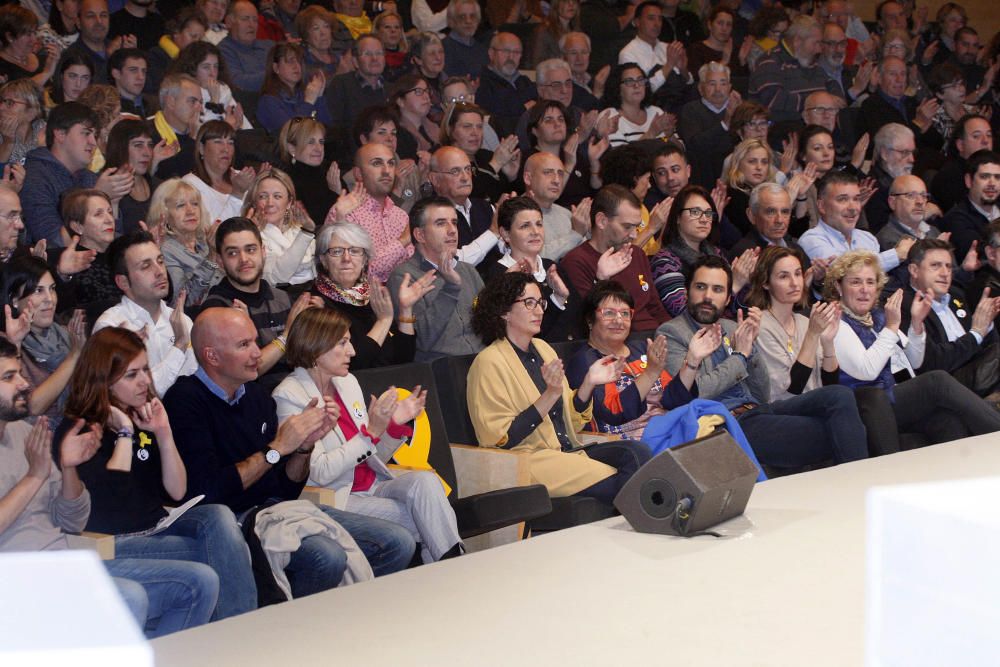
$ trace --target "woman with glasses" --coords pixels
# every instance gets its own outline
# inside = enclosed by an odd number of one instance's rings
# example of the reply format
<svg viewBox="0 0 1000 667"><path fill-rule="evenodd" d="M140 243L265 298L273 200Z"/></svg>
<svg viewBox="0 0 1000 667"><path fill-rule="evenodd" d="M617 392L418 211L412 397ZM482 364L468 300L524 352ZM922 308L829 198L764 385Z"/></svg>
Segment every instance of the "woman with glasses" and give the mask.
<svg viewBox="0 0 1000 667"><path fill-rule="evenodd" d="M408 424L422 412L427 392L418 386L405 398L399 399L396 387L391 387L373 402L366 396L352 372L356 368L355 339L344 316L332 310L313 308L303 312L290 327L285 358L295 369L273 392L279 422L301 413L313 402L331 412L335 425L316 445L312 452L309 467L309 483L335 490L335 508L394 522L406 528L420 544L423 562L427 563L460 555L463 551L455 516L438 477L431 471L414 471L398 476L384 464L414 433Z"/></svg>
<svg viewBox="0 0 1000 667"><path fill-rule="evenodd" d="M440 144L444 146L453 145L465 152L474 166L472 197L498 201L502 194L516 188L521 164L516 136L510 135L492 152L483 148L485 130L488 126L486 111L472 103L458 102L448 106L440 128Z"/></svg>
<svg viewBox="0 0 1000 667"><path fill-rule="evenodd" d="M537 336L543 321L542 295L534 278L527 273L511 272L496 277L481 290L473 309L472 326L487 347L476 356L468 374L467 395L468 408L480 446L505 448L527 453L530 474L533 480L545 485L551 497L584 496L610 503L628 480L652 456L645 444L633 441L602 442L584 447L576 434L593 419L594 390L621 376L625 361L612 354L596 359L581 375L577 389L571 389L564 371L564 365L550 346Z"/></svg>
<svg viewBox="0 0 1000 667"><path fill-rule="evenodd" d="M966 85L964 75L959 67L952 63L944 63L934 67L927 77L927 84L931 92L941 104L932 119L932 129L921 136L921 147L927 147L938 151L949 142L957 122L966 115L981 113L976 107L966 103Z"/></svg>
<svg viewBox="0 0 1000 667"><path fill-rule="evenodd" d="M649 103L652 95L648 80L642 69L636 63L623 63L612 68L606 84L601 107L615 109L619 118L618 129L608 136L612 147L634 141L672 135L676 127L676 117L672 114L668 114L658 107Z"/></svg>
<svg viewBox="0 0 1000 667"><path fill-rule="evenodd" d="M525 273L534 277L543 298L542 306L544 314L539 336L549 342L563 341L579 337L581 333L579 323L579 296L568 286L568 282L562 278L554 261L540 257L545 241L545 230L540 206L531 198L522 196L508 199L500 205L497 218L498 232L506 250L505 254L497 260L485 260L478 267L485 283L501 274L516 271Z"/></svg>
<svg viewBox="0 0 1000 667"><path fill-rule="evenodd" d="M232 167L235 157L235 131L227 122L213 119L200 127L196 136L196 153L193 171L183 176L183 180L199 192L207 210L211 224L241 215L243 198L255 175L251 167L238 172Z"/></svg>
<svg viewBox="0 0 1000 667"><path fill-rule="evenodd" d="M440 130L429 117L432 104L429 87L424 78L416 74L407 74L398 79L391 88L389 103L394 106L400 117L397 154L402 159L416 159L419 152L432 152L437 148Z"/></svg>
<svg viewBox="0 0 1000 667"><path fill-rule="evenodd" d="M324 220L336 201L343 186L339 167L336 162L326 157L326 126L312 118L295 117L285 123L278 136L278 150L286 172L292 181L298 196L310 218L314 220Z"/></svg>
<svg viewBox="0 0 1000 667"><path fill-rule="evenodd" d="M314 117L326 126L333 123L324 93L326 82L324 74L319 70L312 72L307 84L303 79L304 59L302 47L295 43L283 42L273 46L267 60L267 69L257 109L257 118L260 125L273 135L277 135L283 125L294 117Z"/></svg>
<svg viewBox="0 0 1000 667"><path fill-rule="evenodd" d="M45 125L42 106L41 91L37 85L29 79L21 79L0 85L0 141L0 165L7 164L23 165L27 153L39 146L39 137L43 133Z"/></svg>
<svg viewBox="0 0 1000 667"><path fill-rule="evenodd" d="M160 245L171 282L173 294L177 295L182 291L186 292L186 306L199 306L206 297L211 287L220 282L224 274L221 268L221 262L216 255L213 225L198 190L183 180L175 178L162 183L153 194L149 208L149 219L158 222L165 236Z"/></svg>
<svg viewBox="0 0 1000 667"><path fill-rule="evenodd" d="M316 225L297 201L295 188L288 176L278 169L266 168L256 175L244 198L242 215L254 221L260 229L266 251L263 278L271 285L285 288L293 299L308 287L308 283L316 277L315 257L315 239Z"/></svg>
<svg viewBox="0 0 1000 667"><path fill-rule="evenodd" d="M17 4L10 4L0 7L0 76L9 81L29 78L39 87L45 86L56 70L61 48L53 41L45 42L43 55L39 47L38 34L38 17L30 10Z"/></svg>
<svg viewBox="0 0 1000 667"><path fill-rule="evenodd" d="M325 225L317 238L316 277L309 290L311 294L321 297L326 307L337 311L349 320L350 337L356 354L351 364L354 370L412 362L415 352L415 338L413 305L433 288L433 272L402 281L397 296L400 312L394 313L393 302L386 287L371 278L368 265L374 254L373 244L367 232L356 223L342 222Z"/></svg>
<svg viewBox="0 0 1000 667"><path fill-rule="evenodd" d="M672 377L665 369L667 354L666 336L661 335L646 341L629 341L634 302L630 294L615 281L603 281L596 284L583 302L582 313L588 329L587 346L578 351L567 364L566 374L571 387L579 387L590 365L610 355L623 362L622 371L618 377L594 389L593 417L589 430L615 434L624 439L639 439L650 419L689 402L694 398L691 392L701 361L715 350L721 342L720 332L714 328L701 329L692 339L679 375Z"/></svg>
<svg viewBox="0 0 1000 667"><path fill-rule="evenodd" d="M780 44L783 35L790 25L790 18L788 13L783 7L777 6L759 8L749 22L748 29L749 34L753 39L753 43L747 55L746 63L749 70L753 70L759 58Z"/></svg>
<svg viewBox="0 0 1000 667"><path fill-rule="evenodd" d="M687 185L679 191L670 209L661 241L662 248L651 260L654 283L664 307L673 318L679 316L685 311L687 304L686 281L695 262L702 255L713 255L723 257L723 253L713 240L717 238L719 218L715 203L708 191L698 185ZM733 278L732 295L738 295L748 283L752 269L752 250L733 265ZM737 299L733 298L729 310L734 309Z"/></svg>
<svg viewBox="0 0 1000 667"><path fill-rule="evenodd" d="M89 57L81 53L71 51L63 54L60 59L55 73L45 90L44 97L44 105L47 110L65 102L76 101L79 96L90 84L94 77L94 66Z"/></svg>

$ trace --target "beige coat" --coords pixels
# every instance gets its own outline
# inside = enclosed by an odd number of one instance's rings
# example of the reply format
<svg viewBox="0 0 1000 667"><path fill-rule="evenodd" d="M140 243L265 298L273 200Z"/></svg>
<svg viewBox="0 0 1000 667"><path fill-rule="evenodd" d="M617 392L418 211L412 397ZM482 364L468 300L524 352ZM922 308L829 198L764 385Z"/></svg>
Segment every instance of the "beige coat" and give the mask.
<svg viewBox="0 0 1000 667"><path fill-rule="evenodd" d="M540 394L508 340L504 338L495 342L478 354L471 367L468 378L467 402L479 444L485 447L501 447L506 444L508 430L515 417L539 399ZM530 453L530 471L534 482L545 485L553 497L568 497L616 473L613 467L591 459L582 451L562 452L551 418L545 414L539 427L512 449ZM591 407L581 414L573 408L573 392L564 378L563 397L563 414L567 421L567 432L575 447L579 445L576 435L591 418ZM533 344L545 363L558 357L553 349L541 339L532 339Z"/></svg>

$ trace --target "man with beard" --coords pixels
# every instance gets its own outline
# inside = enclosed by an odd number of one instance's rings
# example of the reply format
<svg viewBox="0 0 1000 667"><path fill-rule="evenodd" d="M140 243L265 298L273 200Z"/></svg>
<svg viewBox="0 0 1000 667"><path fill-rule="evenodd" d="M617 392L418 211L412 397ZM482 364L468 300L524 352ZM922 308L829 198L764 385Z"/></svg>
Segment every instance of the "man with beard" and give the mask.
<svg viewBox="0 0 1000 667"><path fill-rule="evenodd" d="M750 78L749 95L751 100L759 102L769 109L771 121L778 122L797 119L803 111L807 96L811 93L823 90L831 91L832 86L826 74L816 63L820 51L822 33L819 23L812 17L799 15L791 24L778 47L760 59Z"/></svg>
<svg viewBox="0 0 1000 667"><path fill-rule="evenodd" d="M977 31L972 26L966 26L957 30L954 36L955 49L949 61L957 65L962 72L966 86L966 90L970 93L970 97L974 97L975 102L967 97L966 101L973 104L991 90L993 81L983 81L987 70L979 61L983 46Z"/></svg>
<svg viewBox="0 0 1000 667"><path fill-rule="evenodd" d="M635 303L632 321L632 335L638 336L654 329L669 318L653 284L652 271L646 254L634 245L642 219L640 201L630 190L620 185L608 185L597 192L591 205L591 238L566 254L559 265L578 294L587 295L598 280L614 280L630 293Z"/></svg>
<svg viewBox="0 0 1000 667"><path fill-rule="evenodd" d="M825 23L823 27L821 46L821 51L817 63L833 84L832 92L849 104L865 91L864 87L858 88L854 85L854 81L857 68L845 66L846 55L849 41L842 27L835 23Z"/></svg>
<svg viewBox="0 0 1000 667"><path fill-rule="evenodd" d="M687 156L683 148L672 142L665 142L654 155L651 172L651 185L643 202L648 210L652 210L655 206L668 197L675 197L679 191L689 183L691 176L691 166L688 161Z"/></svg>
<svg viewBox="0 0 1000 667"><path fill-rule="evenodd" d="M983 150L972 155L968 160L965 173L965 184L969 191L968 196L960 201L944 215L941 224L942 230L952 234L951 241L955 248L957 256L964 257L974 243L982 246L986 240L986 233L989 223L1000 216L1000 209L997 205L997 199L1000 194L1000 155L992 151Z"/></svg>
<svg viewBox="0 0 1000 667"><path fill-rule="evenodd" d="M877 234L886 224L890 216L889 193L894 178L912 173L915 161L916 146L914 134L909 128L898 123L890 123L881 127L874 136L873 161L870 176L876 180L877 189L865 206L865 212L868 228L871 232Z"/></svg>
<svg viewBox="0 0 1000 667"><path fill-rule="evenodd" d="M696 383L698 397L720 402L736 417L759 461L780 468L795 468L833 458L837 463L867 458L866 434L851 390L837 384L836 373L823 373L824 386L786 400L764 403L769 394L769 377L763 354L757 353L756 342L763 314L759 308L750 308L746 317L740 312L736 322L720 318L731 298L732 270L722 257L706 255L696 260L687 283L688 302L684 313L657 329L656 335L666 335L668 346L667 371L674 376L679 374L692 338L708 328L721 329L721 341L717 349L698 365ZM808 371L812 369L796 362Z"/></svg>
<svg viewBox="0 0 1000 667"><path fill-rule="evenodd" d="M293 305L286 292L267 283L262 277L266 252L258 226L248 218L236 217L225 220L218 228L215 239L216 251L226 275L219 284L212 287L202 307L236 307L242 309L249 315L257 332L256 342L262 351L258 369L260 382L267 386L275 384L292 370L282 361L285 350L286 339L285 335L297 315L308 307L322 306L322 301L303 293Z"/></svg>
<svg viewBox="0 0 1000 667"><path fill-rule="evenodd" d="M968 190L964 178L966 164L970 156L980 150L993 150L993 134L989 118L976 114L969 114L958 120L953 130L948 153L949 157L938 172L934 176L930 186L932 197L942 211L947 211L967 195Z"/></svg>
<svg viewBox="0 0 1000 667"><path fill-rule="evenodd" d="M182 290L176 299L175 308L170 308L164 300L168 294L170 283L162 252L150 233L141 231L117 238L108 248L108 260L116 284L124 295L119 304L108 309L95 322L94 331L109 327L122 327L138 333L144 340L151 374L158 395L162 396L180 376L192 374L197 368L197 363L189 344L192 321L184 312L185 294Z"/></svg>

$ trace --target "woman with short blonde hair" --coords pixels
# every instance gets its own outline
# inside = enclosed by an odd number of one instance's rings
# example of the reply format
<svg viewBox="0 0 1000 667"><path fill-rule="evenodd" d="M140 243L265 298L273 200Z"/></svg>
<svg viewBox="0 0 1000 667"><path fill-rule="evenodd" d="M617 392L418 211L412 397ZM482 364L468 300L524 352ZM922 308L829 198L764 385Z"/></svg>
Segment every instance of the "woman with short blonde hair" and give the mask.
<svg viewBox="0 0 1000 667"><path fill-rule="evenodd" d="M263 278L273 285L303 286L298 291L317 276L314 262L316 225L296 199L295 187L288 175L279 169L272 168L264 170L256 176L246 193L241 214L253 220L261 230L266 253Z"/></svg>

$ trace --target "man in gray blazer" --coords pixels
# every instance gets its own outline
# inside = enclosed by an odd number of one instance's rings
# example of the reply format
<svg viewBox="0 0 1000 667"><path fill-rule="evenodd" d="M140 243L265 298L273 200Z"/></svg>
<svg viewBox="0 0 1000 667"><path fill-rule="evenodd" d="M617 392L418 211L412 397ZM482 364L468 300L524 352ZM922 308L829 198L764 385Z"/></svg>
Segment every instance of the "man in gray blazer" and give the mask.
<svg viewBox="0 0 1000 667"><path fill-rule="evenodd" d="M697 370L696 386L698 397L722 402L737 419L760 462L778 468L795 468L831 459L838 463L867 457L866 435L851 389L837 384L822 387L786 400L765 404L764 400L769 394L769 378L763 355L756 353L755 341L764 315L759 308L750 308L745 318L740 312L737 322L720 318L731 298L733 272L724 259L714 256L703 256L694 265L687 285L688 303L684 313L659 327L655 335L665 334L668 344L667 372L675 376L684 362L689 342L700 328L721 327L722 341L716 351L704 359Z"/></svg>

